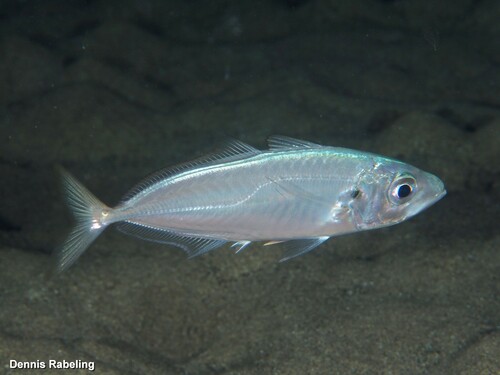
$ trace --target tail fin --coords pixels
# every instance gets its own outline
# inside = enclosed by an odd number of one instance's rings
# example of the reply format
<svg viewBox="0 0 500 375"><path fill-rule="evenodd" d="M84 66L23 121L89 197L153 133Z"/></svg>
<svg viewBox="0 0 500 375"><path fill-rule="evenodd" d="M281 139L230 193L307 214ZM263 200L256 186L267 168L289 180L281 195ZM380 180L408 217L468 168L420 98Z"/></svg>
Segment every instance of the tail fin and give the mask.
<svg viewBox="0 0 500 375"><path fill-rule="evenodd" d="M56 253L57 257L57 272L62 272L69 268L90 245L103 231L108 223L104 223L103 219L110 213L111 209L102 203L77 180L67 172L61 168L61 171L67 202L76 220L76 224L65 241Z"/></svg>

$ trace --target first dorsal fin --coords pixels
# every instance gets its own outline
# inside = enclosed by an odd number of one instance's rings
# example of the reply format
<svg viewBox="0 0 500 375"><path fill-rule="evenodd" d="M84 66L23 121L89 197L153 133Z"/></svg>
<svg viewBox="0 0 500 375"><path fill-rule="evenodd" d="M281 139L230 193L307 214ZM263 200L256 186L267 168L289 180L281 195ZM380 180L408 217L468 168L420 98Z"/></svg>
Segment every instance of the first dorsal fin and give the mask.
<svg viewBox="0 0 500 375"><path fill-rule="evenodd" d="M128 201L144 190L160 181L177 174L193 169L217 164L244 159L259 154L261 151L245 143L235 140L231 140L222 148L218 151L209 154L189 162L160 170L152 174L135 186L122 198L122 202Z"/></svg>
<svg viewBox="0 0 500 375"><path fill-rule="evenodd" d="M268 146L271 151L276 151L281 150L279 151L302 148L300 149L309 148L318 148L323 146L316 144L312 142L301 140L285 136L276 135L268 138Z"/></svg>

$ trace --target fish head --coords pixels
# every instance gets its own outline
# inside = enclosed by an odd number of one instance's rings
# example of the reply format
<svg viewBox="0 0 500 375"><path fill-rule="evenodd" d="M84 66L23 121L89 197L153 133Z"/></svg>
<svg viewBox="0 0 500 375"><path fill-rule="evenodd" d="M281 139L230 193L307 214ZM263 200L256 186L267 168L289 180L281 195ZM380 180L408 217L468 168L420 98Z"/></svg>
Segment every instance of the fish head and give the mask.
<svg viewBox="0 0 500 375"><path fill-rule="evenodd" d="M397 224L415 215L434 204L446 194L443 182L437 177L430 173L421 170L408 164L389 159L381 158L372 163L372 167L361 173L355 190L356 194L352 194L351 208L353 215L353 220L359 230L373 229Z"/></svg>

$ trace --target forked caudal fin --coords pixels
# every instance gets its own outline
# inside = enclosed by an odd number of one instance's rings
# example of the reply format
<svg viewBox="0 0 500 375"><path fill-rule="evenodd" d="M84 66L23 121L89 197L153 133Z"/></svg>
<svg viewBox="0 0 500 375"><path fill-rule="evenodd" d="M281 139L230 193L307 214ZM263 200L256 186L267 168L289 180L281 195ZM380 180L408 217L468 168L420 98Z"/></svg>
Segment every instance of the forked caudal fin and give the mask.
<svg viewBox="0 0 500 375"><path fill-rule="evenodd" d="M76 220L76 224L61 247L56 250L57 264L57 272L61 272L69 268L88 247L102 232L106 228L107 224L102 220L110 213L111 209L102 203L77 180L67 172L61 168L64 190L65 190L67 202Z"/></svg>

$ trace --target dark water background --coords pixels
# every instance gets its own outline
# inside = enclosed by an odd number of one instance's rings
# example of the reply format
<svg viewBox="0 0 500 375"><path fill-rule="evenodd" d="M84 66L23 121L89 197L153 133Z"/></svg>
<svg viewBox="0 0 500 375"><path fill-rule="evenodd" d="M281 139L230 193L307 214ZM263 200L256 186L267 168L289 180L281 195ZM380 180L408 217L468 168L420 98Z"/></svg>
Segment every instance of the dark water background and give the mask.
<svg viewBox="0 0 500 375"><path fill-rule="evenodd" d="M0 1L0 373L29 373L9 369L9 361L94 360L98 374L500 374L500 238L499 234L500 112L500 2L471 0L425 1L342 0L194 1L5 1ZM255 246L236 256L227 248L187 261L179 249L142 242L108 230L69 271L55 278L49 272L54 262L49 255L69 230L71 218L64 205L55 166L63 165L105 202L113 205L137 181L154 170L203 155L231 136L264 149L267 135L282 134L326 144L368 150L401 159L442 177L449 192L445 199L413 219L395 227L332 239L307 256L279 264L280 248Z"/></svg>

